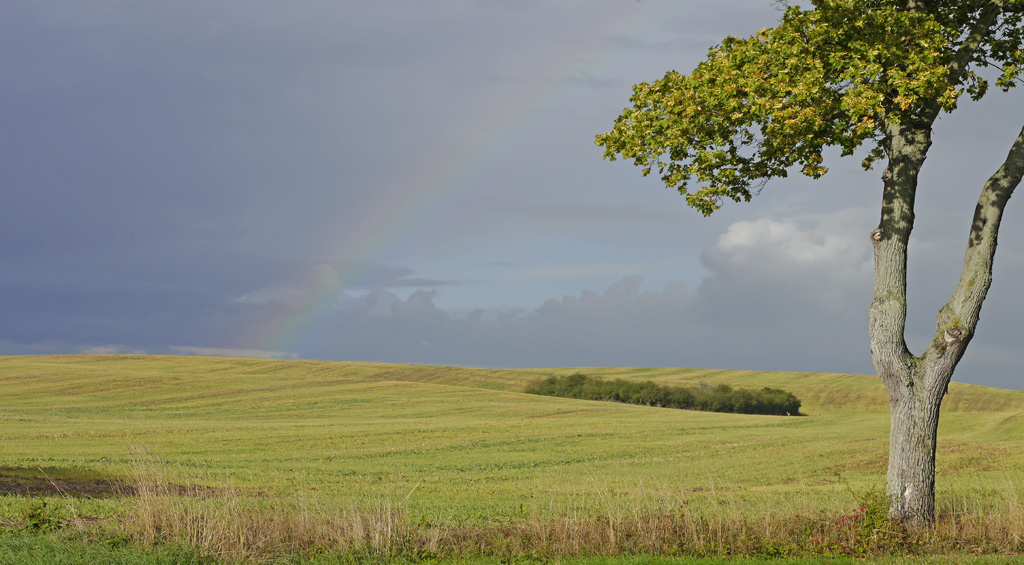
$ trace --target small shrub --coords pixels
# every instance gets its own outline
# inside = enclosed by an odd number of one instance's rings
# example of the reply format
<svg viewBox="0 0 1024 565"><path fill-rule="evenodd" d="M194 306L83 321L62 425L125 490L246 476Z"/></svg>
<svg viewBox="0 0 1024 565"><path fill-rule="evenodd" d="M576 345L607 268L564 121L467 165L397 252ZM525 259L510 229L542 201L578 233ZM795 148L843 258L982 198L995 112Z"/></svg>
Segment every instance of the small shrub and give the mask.
<svg viewBox="0 0 1024 565"><path fill-rule="evenodd" d="M26 523L24 529L28 531L41 532L47 532L59 530L65 526L68 522L64 512L60 505L50 505L46 499L40 498L26 500L21 512L21 517Z"/></svg>
<svg viewBox="0 0 1024 565"><path fill-rule="evenodd" d="M854 555L867 555L890 554L914 550L913 537L902 522L890 518L889 513L891 498L880 490L872 490L862 495L860 505L851 514L840 517L839 525L853 528L853 543L847 550Z"/></svg>

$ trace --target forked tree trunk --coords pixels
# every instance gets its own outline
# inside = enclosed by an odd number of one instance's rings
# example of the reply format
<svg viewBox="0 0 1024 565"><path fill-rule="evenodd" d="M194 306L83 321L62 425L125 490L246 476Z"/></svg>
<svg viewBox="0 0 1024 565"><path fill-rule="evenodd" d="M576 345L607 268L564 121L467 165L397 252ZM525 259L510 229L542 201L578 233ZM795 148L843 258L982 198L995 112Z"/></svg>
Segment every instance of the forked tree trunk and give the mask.
<svg viewBox="0 0 1024 565"><path fill-rule="evenodd" d="M905 344L907 246L914 219L913 210L919 172L930 143L930 125L895 124L887 131L889 162L885 175L881 224L871 235L875 257L875 290L870 312L870 337L873 363L889 394L891 415L889 468L887 478L887 492L891 499L890 516L912 526L928 524L934 520L935 500L935 460L940 406L955 368L974 334L982 304L990 286L999 225L1005 205L1024 175L1024 127L1020 132L1002 166L985 184L974 215L960 279L951 299L938 313L936 331L923 355L913 356Z"/></svg>

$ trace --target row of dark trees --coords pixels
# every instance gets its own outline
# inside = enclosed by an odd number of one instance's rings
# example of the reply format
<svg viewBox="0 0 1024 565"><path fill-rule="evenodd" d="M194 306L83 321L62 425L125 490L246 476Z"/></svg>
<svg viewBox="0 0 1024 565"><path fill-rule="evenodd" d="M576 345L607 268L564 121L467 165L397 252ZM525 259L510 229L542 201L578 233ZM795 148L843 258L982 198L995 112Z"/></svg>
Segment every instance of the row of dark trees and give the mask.
<svg viewBox="0 0 1024 565"><path fill-rule="evenodd" d="M792 394L783 390L766 387L759 390L736 389L724 384L712 385L701 383L696 387L666 386L650 381L630 381L622 379L608 380L577 373L571 375L538 380L527 387L526 392L533 394L590 400L610 401L649 406L732 413L779 415L798 415L801 402Z"/></svg>

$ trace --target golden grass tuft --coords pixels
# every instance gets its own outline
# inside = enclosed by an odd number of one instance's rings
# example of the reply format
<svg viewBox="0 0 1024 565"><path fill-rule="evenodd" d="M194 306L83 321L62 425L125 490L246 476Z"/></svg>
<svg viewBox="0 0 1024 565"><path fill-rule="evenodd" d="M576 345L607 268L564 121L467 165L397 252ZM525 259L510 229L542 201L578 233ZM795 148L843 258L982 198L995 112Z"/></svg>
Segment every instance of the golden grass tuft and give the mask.
<svg viewBox="0 0 1024 565"><path fill-rule="evenodd" d="M1008 480L996 496L982 502L968 492L955 495L953 500L938 509L935 527L927 533L931 542L936 545L954 550L965 550L978 553L1024 552L1024 501L1016 484Z"/></svg>
<svg viewBox="0 0 1024 565"><path fill-rule="evenodd" d="M191 485L177 486L169 478L165 464L143 448L133 452L133 480L126 490L135 493L135 503L127 514L118 517L119 534L147 546L170 542L178 543L211 556L239 562L258 562L286 554L327 550L385 555L397 554L410 536L410 528L402 506L385 503L374 506L355 506L338 510L309 499L252 498L233 487L213 489Z"/></svg>

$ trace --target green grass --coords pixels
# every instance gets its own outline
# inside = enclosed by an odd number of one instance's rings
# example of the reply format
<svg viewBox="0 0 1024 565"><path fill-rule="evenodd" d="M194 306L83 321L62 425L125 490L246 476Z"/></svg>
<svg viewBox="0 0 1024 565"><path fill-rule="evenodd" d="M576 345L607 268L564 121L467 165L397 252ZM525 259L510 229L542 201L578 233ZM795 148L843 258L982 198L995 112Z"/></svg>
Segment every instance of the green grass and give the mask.
<svg viewBox="0 0 1024 565"><path fill-rule="evenodd" d="M35 535L17 532L0 533L0 565L83 565L106 564L143 565L199 565L217 561L181 546L167 545L155 548L144 549L120 543L98 542L64 534ZM471 558L453 559L427 559L415 561L419 563L444 563L450 565L490 565L555 563L561 565L853 565L864 563L863 559L840 557L753 558L748 557L714 558L640 556L609 556L578 558L534 560L527 558L512 560L496 557L475 556ZM944 565L950 563L966 565L1004 565L1012 560L1005 556L959 556L952 560L948 557L904 557L874 558L869 562L886 565ZM275 563L301 565L334 565L366 563L371 561L355 556L344 557L325 555L292 555L277 559ZM409 559L399 557L391 559L376 559L375 563L402 565L410 563Z"/></svg>
<svg viewBox="0 0 1024 565"><path fill-rule="evenodd" d="M158 548L144 549L134 546L103 541L98 542L60 533L41 535L19 532L0 532L0 565L93 565L97 564L152 565L185 565L207 563L211 561L198 552L186 548L167 545Z"/></svg>
<svg viewBox="0 0 1024 565"><path fill-rule="evenodd" d="M130 481L141 457L158 459L170 482L233 490L257 506L267 500L313 501L330 507L400 505L411 523L468 525L567 516L623 516L641 511L675 509L767 520L817 512L838 515L852 510L863 492L884 487L889 410L883 388L875 376L644 368L568 368L544 370L497 370L359 363L154 356L29 356L0 358L0 476L53 479L55 483ZM940 511L998 506L1024 486L1024 393L953 383L944 404L939 438L937 487ZM578 372L605 378L652 379L662 384L724 383L743 388L775 387L791 391L802 401L804 417L717 414L535 396L520 392L535 379ZM126 511L128 500L65 492L76 515L113 516ZM25 496L0 496L0 525L21 523Z"/></svg>

